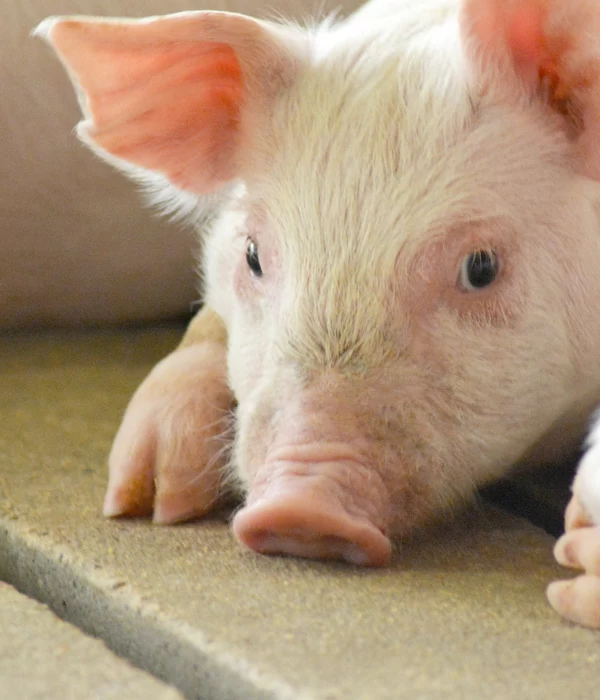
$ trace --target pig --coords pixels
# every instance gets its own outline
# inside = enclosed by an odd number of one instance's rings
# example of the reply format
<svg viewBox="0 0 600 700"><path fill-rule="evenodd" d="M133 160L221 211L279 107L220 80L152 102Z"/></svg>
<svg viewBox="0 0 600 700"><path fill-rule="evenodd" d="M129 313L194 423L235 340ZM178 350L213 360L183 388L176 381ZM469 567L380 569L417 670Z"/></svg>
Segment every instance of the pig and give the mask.
<svg viewBox="0 0 600 700"><path fill-rule="evenodd" d="M392 543L467 501L478 487L527 462L546 469L576 451L600 398L600 51L600 10L594 0L372 0L347 19L331 19L304 26L219 12L189 12L137 20L74 17L48 18L36 31L54 47L74 83L84 115L76 133L95 153L148 189L155 205L194 212L203 198L218 198L221 213L203 239L204 304L177 349L154 368L130 401L111 452L105 516L150 516L159 524L206 516L230 492L244 499L231 524L238 541L258 553L342 560L355 565L382 567L391 561ZM566 516L567 534L555 544L557 561L584 571L577 579L552 583L547 592L551 605L568 620L600 627L600 422L593 430Z"/></svg>

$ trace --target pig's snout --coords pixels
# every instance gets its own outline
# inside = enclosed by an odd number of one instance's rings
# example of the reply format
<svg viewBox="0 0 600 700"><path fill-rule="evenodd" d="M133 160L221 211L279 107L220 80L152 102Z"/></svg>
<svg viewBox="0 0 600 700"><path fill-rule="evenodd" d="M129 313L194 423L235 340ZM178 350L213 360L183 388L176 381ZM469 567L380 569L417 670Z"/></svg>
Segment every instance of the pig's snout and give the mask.
<svg viewBox="0 0 600 700"><path fill-rule="evenodd" d="M266 464L251 484L247 505L236 514L233 523L233 531L239 541L254 551L265 554L298 556L307 558L344 560L355 565L378 567L387 565L391 557L391 545L386 533L388 507L385 488L378 474L372 473L360 464L350 461L318 463L306 462L274 461Z"/></svg>

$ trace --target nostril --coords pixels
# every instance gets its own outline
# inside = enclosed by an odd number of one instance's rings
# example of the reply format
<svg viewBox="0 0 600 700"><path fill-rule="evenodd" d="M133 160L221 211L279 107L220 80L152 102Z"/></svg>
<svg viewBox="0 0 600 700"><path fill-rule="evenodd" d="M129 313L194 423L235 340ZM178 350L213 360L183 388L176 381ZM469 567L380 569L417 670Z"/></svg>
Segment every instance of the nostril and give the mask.
<svg viewBox="0 0 600 700"><path fill-rule="evenodd" d="M364 551L354 544L347 544L343 550L343 554L342 558L349 563L359 566L369 566L369 558L368 553Z"/></svg>
<svg viewBox="0 0 600 700"><path fill-rule="evenodd" d="M296 532L276 533L264 531L259 534L255 532L250 549L262 554L293 556L317 559L331 559L342 560L354 565L363 566L376 566L376 563L371 563L371 555L358 545L338 537L322 536Z"/></svg>

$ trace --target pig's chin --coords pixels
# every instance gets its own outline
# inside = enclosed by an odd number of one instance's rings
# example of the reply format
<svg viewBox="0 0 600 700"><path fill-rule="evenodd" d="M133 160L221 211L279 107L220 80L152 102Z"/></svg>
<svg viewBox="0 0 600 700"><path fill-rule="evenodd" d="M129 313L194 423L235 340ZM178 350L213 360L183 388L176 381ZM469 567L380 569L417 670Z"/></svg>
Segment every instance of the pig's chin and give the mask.
<svg viewBox="0 0 600 700"><path fill-rule="evenodd" d="M233 522L233 531L240 542L254 551L265 554L341 560L357 565L376 567L388 565L391 558L391 545L388 535L391 522L388 490L378 473L360 460L346 445L320 445L298 446L278 450L269 455L250 480L246 504L236 515Z"/></svg>

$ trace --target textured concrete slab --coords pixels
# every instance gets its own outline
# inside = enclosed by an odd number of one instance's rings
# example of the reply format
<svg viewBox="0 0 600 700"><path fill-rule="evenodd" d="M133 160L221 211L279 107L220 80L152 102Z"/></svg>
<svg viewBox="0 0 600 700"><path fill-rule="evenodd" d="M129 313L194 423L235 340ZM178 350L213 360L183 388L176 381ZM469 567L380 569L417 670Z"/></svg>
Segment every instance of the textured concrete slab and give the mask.
<svg viewBox="0 0 600 700"><path fill-rule="evenodd" d="M0 583L0 696L7 699L16 698L20 700L67 700L81 698L89 700L175 700L183 698L180 694L111 653L101 641L87 636L75 627L59 619L44 605L22 595L10 586Z"/></svg>
<svg viewBox="0 0 600 700"><path fill-rule="evenodd" d="M0 577L48 603L64 617L105 640L112 649L181 689L189 698L313 698L324 699L435 698L590 698L596 696L600 653L598 634L563 623L550 609L544 599L545 585L565 573L551 561L552 538L524 522L480 505L444 531L432 532L399 547L391 569L365 572L345 565L259 557L241 550L233 541L224 516L175 528L156 527L145 521L106 522L100 515L108 447L130 393L155 360L176 343L178 332L156 330L10 337L0 340Z"/></svg>

